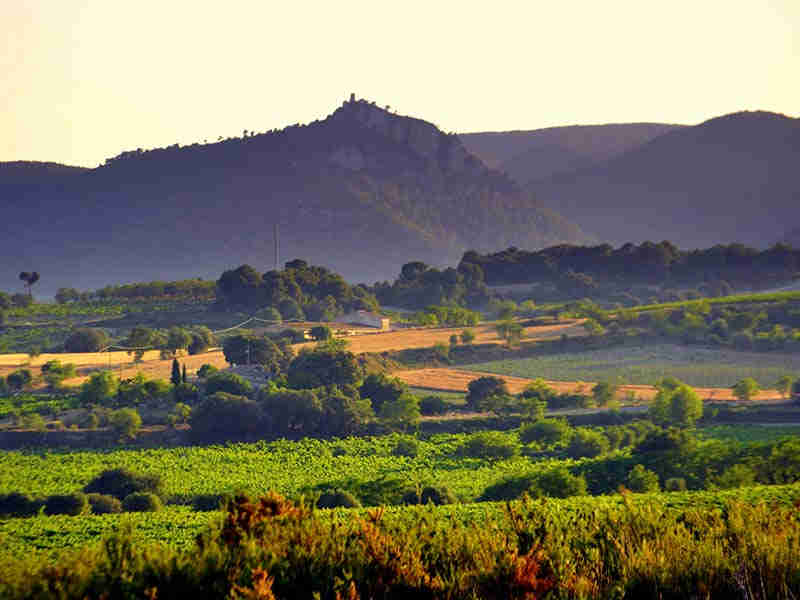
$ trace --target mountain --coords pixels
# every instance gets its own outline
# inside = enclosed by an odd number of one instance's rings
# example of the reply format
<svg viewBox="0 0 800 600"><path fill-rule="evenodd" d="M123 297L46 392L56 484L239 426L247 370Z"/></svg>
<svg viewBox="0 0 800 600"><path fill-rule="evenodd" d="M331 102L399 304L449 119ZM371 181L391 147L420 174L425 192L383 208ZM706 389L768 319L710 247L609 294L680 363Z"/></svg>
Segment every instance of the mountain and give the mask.
<svg viewBox="0 0 800 600"><path fill-rule="evenodd" d="M505 172L519 183L524 184L559 173L587 167L607 160L643 144L658 136L684 126L653 123L617 124L556 127L527 131L493 132L460 134L460 139L469 151L483 160L486 164Z"/></svg>
<svg viewBox="0 0 800 600"><path fill-rule="evenodd" d="M795 248L800 248L800 227L796 227L789 231L784 235L780 241L791 246Z"/></svg>
<svg viewBox="0 0 800 600"><path fill-rule="evenodd" d="M402 264L416 259L435 264L456 262L465 249L489 250L512 245L535 248L562 242L587 241L581 230L538 204L528 191L468 153L456 135L446 135L426 121L394 114L353 97L324 120L211 144L124 152L96 169L75 171L64 166L31 165L27 176L20 175L24 168L1 164L0 175L16 173L5 182L0 179L0 201L6 209L10 230L0 241L4 259L0 273L0 288L15 289L19 271L38 271L42 276L34 291L47 296L62 286L92 288L118 282L218 277L223 270L248 262L262 272L274 267L273 230L279 228L281 262L297 257L331 268L353 282L395 278Z"/></svg>
<svg viewBox="0 0 800 600"><path fill-rule="evenodd" d="M739 242L749 246L766 247L782 237L788 224L796 222L800 200L800 119L767 112L741 112L709 120L699 125L673 130L604 163L566 173L554 174L530 184L529 188L550 207L605 242L613 243L669 240L681 248L705 248L715 244Z"/></svg>

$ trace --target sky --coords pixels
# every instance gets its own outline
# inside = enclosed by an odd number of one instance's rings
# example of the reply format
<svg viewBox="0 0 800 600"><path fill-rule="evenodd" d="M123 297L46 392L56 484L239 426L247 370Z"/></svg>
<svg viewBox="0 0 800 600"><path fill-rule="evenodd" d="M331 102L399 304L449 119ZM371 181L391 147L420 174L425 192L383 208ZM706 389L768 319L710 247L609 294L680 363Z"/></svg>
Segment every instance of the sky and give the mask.
<svg viewBox="0 0 800 600"><path fill-rule="evenodd" d="M800 0L548 0L502 1L329 1L81 0L0 1L0 160L41 160L93 167L125 150L200 142L241 135L244 130L260 132L326 117L352 93L404 114L426 119L448 132L500 131L577 124L656 122L694 124L732 111L761 109L800 117Z"/></svg>

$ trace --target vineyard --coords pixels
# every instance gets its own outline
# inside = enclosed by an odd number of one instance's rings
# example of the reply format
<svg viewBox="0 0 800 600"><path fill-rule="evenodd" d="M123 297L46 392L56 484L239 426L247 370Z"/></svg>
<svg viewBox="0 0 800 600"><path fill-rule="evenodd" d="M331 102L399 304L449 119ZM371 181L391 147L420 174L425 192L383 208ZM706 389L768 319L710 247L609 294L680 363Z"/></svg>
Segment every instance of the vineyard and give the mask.
<svg viewBox="0 0 800 600"><path fill-rule="evenodd" d="M571 352L527 358L469 365L462 369L528 378L541 378L559 381L620 381L628 384L651 385L666 376L673 376L695 387L727 388L746 376L757 380L762 388L771 388L782 375L800 373L800 355L793 353L756 353L714 348L660 344L643 346L624 346L579 352Z"/></svg>

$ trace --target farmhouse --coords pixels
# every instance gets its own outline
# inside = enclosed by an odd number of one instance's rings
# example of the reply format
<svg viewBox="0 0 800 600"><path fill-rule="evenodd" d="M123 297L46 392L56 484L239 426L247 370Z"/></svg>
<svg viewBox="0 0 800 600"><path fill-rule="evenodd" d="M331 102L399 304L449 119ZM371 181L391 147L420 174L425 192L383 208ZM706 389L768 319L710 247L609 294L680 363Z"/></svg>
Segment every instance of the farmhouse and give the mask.
<svg viewBox="0 0 800 600"><path fill-rule="evenodd" d="M384 331L388 331L390 328L390 319L369 311L359 310L347 314L340 318L339 321L350 324L354 324L377 328Z"/></svg>

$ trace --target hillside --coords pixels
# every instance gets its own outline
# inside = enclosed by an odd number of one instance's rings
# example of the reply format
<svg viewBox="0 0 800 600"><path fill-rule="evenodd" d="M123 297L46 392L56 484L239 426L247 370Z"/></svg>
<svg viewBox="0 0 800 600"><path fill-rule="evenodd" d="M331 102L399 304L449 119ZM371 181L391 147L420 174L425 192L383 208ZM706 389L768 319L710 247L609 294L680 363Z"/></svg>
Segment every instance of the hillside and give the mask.
<svg viewBox="0 0 800 600"><path fill-rule="evenodd" d="M536 203L529 192L469 154L456 136L444 134L429 122L393 114L365 101L350 99L323 121L211 144L125 152L96 169L65 173L63 169L40 169L35 178L17 178L15 185L0 185L4 206L12 208L16 223L0 243L4 259L0 274L0 289L15 289L20 270L37 270L42 276L34 291L46 296L62 286L90 288L113 282L194 277L217 278L222 270L247 262L264 271L274 264L273 227L279 225L281 262L297 256L334 269L350 280L371 281L395 277L403 263L417 259L432 263L455 262L466 248L491 249L512 245L540 247L563 241L577 242L586 239L579 229Z"/></svg>
<svg viewBox="0 0 800 600"><path fill-rule="evenodd" d="M487 164L505 172L519 183L523 184L559 173L587 167L609 159L641 145L658 136L684 126L653 123L633 123L599 125L554 127L528 131L493 132L460 134L460 138L467 149Z"/></svg>
<svg viewBox="0 0 800 600"><path fill-rule="evenodd" d="M668 240L683 248L708 247L718 243L739 242L749 246L766 247L785 234L786 224L795 222L800 201L800 174L797 169L800 152L800 119L764 112L742 112L713 119L696 126L671 131L602 164L568 173L556 174L530 184L530 189L549 206L605 242L613 243Z"/></svg>

